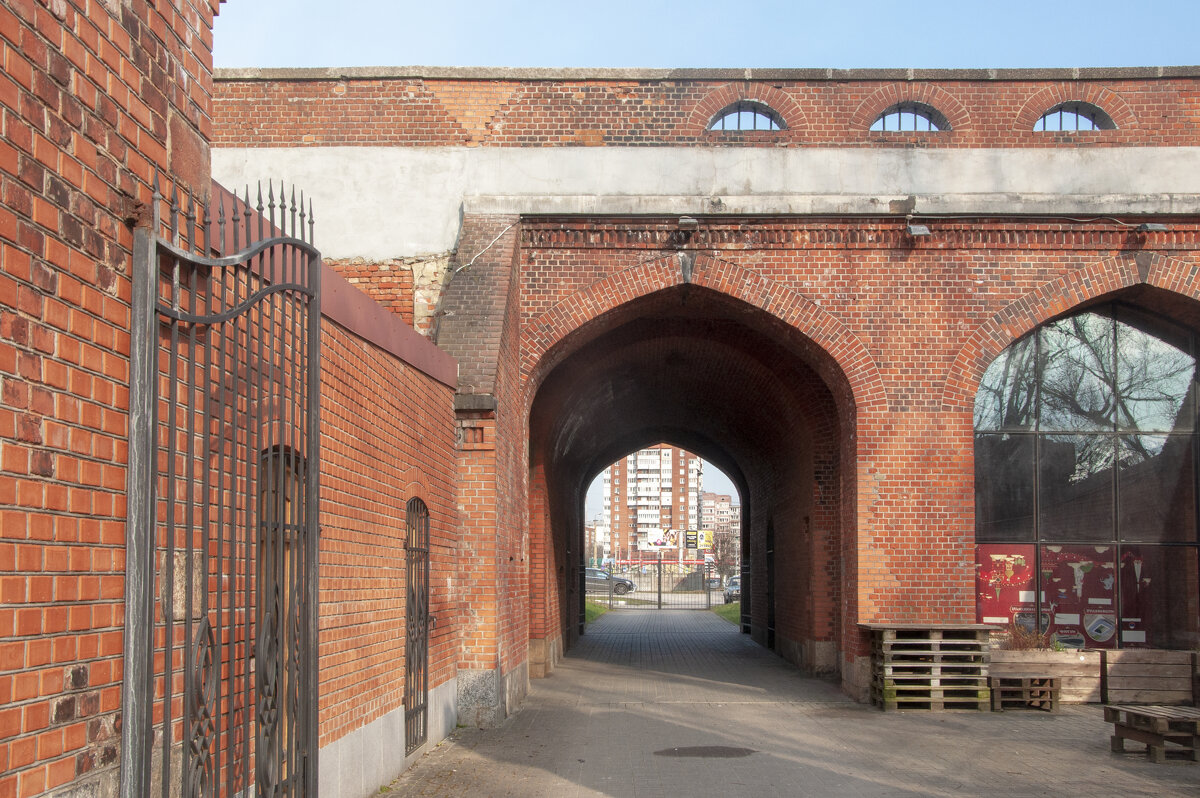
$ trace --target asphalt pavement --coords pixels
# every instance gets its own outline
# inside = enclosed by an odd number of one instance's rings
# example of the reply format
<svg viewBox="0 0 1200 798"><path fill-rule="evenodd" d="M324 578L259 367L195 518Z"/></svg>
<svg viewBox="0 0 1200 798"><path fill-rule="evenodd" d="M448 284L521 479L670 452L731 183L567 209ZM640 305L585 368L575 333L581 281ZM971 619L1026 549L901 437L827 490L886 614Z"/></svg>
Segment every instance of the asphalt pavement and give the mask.
<svg viewBox="0 0 1200 798"><path fill-rule="evenodd" d="M617 610L600 617L550 677L534 681L523 709L495 729L461 728L381 792L430 798L460 796L674 798L678 796L853 796L898 798L912 796L1200 796L1200 763L1176 758L1154 765L1140 753L1113 754L1109 747L1110 728L1097 705L1064 706L1058 714L1031 711L930 713L917 711L885 712L847 699L834 683L806 677L711 612L688 610Z"/></svg>

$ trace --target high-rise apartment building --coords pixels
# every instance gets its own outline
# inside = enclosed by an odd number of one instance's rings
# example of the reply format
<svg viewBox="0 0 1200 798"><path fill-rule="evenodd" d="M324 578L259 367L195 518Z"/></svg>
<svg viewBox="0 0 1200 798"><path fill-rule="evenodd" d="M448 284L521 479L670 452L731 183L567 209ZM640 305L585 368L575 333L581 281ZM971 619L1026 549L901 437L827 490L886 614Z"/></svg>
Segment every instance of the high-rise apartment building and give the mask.
<svg viewBox="0 0 1200 798"><path fill-rule="evenodd" d="M710 492L702 492L700 499L700 528L711 530L716 534L731 534L735 536L740 535L740 505L733 502L732 496Z"/></svg>
<svg viewBox="0 0 1200 798"><path fill-rule="evenodd" d="M608 526L611 556L618 560L640 558L638 539L661 529L699 529L699 495L702 478L702 461L698 456L679 448L663 443L633 453L615 462L602 473L603 487L603 525ZM678 556L682 557L687 553L680 548Z"/></svg>

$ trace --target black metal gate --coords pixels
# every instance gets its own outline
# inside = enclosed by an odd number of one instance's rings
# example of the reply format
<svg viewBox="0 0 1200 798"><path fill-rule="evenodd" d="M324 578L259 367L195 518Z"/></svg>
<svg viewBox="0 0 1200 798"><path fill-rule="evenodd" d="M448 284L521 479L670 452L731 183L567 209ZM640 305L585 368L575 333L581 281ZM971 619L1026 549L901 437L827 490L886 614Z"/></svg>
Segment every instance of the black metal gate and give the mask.
<svg viewBox="0 0 1200 798"><path fill-rule="evenodd" d="M427 741L428 640L431 617L429 610L429 569L430 565L429 512L425 502L418 498L411 498L407 504L407 541L406 545L407 587L405 723L406 755L410 754Z"/></svg>
<svg viewBox="0 0 1200 798"><path fill-rule="evenodd" d="M317 579L319 334L320 257L312 245L312 211L269 190L252 210L249 197L219 200L215 218L191 199L183 209L173 189L165 220L156 176L150 223L135 230L131 342L130 418L121 792L122 798L216 796L316 796L317 786Z"/></svg>
<svg viewBox="0 0 1200 798"><path fill-rule="evenodd" d="M603 603L611 609L693 609L708 610L724 601L725 583L712 563L701 561L685 561L658 556L653 559L625 560L602 568L584 567L580 569L583 592L587 600Z"/></svg>

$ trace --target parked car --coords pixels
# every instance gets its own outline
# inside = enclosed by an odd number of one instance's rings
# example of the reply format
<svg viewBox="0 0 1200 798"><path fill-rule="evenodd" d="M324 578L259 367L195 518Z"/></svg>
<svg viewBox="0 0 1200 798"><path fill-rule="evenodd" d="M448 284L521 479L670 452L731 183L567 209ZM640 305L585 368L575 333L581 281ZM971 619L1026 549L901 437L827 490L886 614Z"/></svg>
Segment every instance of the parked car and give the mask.
<svg viewBox="0 0 1200 798"><path fill-rule="evenodd" d="M706 581L706 589L712 590L721 589L721 577L709 577Z"/></svg>
<svg viewBox="0 0 1200 798"><path fill-rule="evenodd" d="M740 576L735 576L730 578L724 590L724 601L726 604L740 600Z"/></svg>
<svg viewBox="0 0 1200 798"><path fill-rule="evenodd" d="M634 582L625 578L611 575L599 568L586 568L585 582L586 586L586 592L593 593L607 593L611 590L614 595L623 595L636 589Z"/></svg>

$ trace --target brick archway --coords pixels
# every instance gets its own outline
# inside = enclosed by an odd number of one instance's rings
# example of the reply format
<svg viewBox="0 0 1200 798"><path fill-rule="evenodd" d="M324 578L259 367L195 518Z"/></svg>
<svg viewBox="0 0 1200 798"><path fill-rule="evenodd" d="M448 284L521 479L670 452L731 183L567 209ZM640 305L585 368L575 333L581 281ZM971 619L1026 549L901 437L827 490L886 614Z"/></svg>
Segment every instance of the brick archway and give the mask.
<svg viewBox="0 0 1200 798"><path fill-rule="evenodd" d="M584 326L633 301L664 289L687 284L705 287L755 307L805 336L812 344L813 365L831 387L844 381L859 412L885 411L888 399L879 370L869 350L846 326L807 297L743 267L705 254L696 255L689 279L685 279L679 254L672 254L639 263L584 287L529 321L522 351L521 372L528 404L546 374L582 342L574 340Z"/></svg>
<svg viewBox="0 0 1200 798"><path fill-rule="evenodd" d="M1193 279L1195 264L1162 254L1145 252L1134 255L1110 257L1063 275L1009 304L977 328L959 352L945 379L942 396L943 411L969 415L983 374L995 358L1014 341L1051 319L1085 303L1115 292L1141 285L1149 286L1200 301L1200 288Z"/></svg>
<svg viewBox="0 0 1200 798"><path fill-rule="evenodd" d="M688 448L705 458L733 465L747 514L743 541L753 568L765 568L768 529L774 529L781 579L774 593L753 594L750 634L810 671L838 672L848 625L857 622L857 591L850 586L857 556L855 486L857 482L856 418L865 411L887 410L880 376L868 349L847 328L806 297L756 273L707 255L685 253L655 256L584 286L526 322L522 339L521 369L529 429L530 633L531 675L548 673L557 655L574 640L578 559L572 540L582 533L582 494L597 471L632 450L661 441ZM755 578L765 591L766 570ZM778 612L767 616L768 600Z"/></svg>

